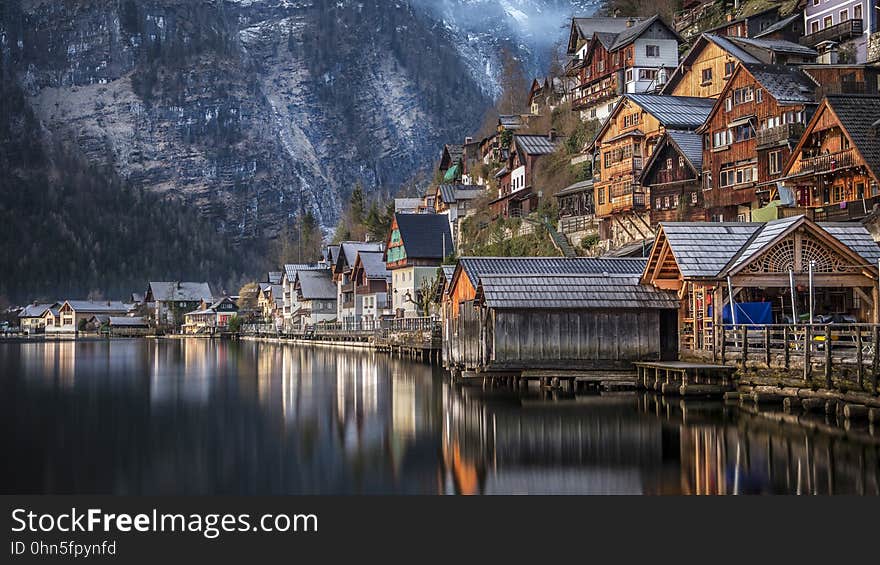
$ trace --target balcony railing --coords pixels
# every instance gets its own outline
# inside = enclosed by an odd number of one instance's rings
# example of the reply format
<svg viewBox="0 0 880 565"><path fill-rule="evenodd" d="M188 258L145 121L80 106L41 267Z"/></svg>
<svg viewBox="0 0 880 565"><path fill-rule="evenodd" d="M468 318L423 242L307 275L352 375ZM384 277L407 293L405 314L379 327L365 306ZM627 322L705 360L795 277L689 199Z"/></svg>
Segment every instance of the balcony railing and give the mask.
<svg viewBox="0 0 880 565"><path fill-rule="evenodd" d="M619 94L618 91L617 86L612 84L612 85L592 93L585 94L574 99L573 106L574 109L589 107L616 96Z"/></svg>
<svg viewBox="0 0 880 565"><path fill-rule="evenodd" d="M565 74L568 76L576 76L584 61L584 60L576 57L571 59L566 63L565 68Z"/></svg>
<svg viewBox="0 0 880 565"><path fill-rule="evenodd" d="M857 166L859 162L854 149L850 148L842 151L801 159L797 173L798 174L804 173L823 174L846 168Z"/></svg>
<svg viewBox="0 0 880 565"><path fill-rule="evenodd" d="M827 41L839 42L862 35L864 30L862 19L851 19L804 36L800 38L800 43L807 46L814 47L820 43Z"/></svg>
<svg viewBox="0 0 880 565"><path fill-rule="evenodd" d="M804 124L795 122L782 125L767 129L756 131L757 148L760 148L779 144L798 139L803 135L805 128Z"/></svg>

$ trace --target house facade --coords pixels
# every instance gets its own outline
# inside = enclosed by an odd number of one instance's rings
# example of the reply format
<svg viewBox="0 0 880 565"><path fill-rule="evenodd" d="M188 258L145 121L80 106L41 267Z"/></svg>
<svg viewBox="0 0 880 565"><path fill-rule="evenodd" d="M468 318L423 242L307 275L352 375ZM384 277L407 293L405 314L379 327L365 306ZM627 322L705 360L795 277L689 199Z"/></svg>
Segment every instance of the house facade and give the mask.
<svg viewBox="0 0 880 565"><path fill-rule="evenodd" d="M584 47L577 48L570 38L569 51L574 50L578 57L577 74L578 82L573 95L572 108L581 112L582 119L606 119L610 114L618 97L625 93L638 93L655 91L662 84L666 75L678 65L678 45L681 37L656 15L644 20L626 19L622 21L598 22ZM573 22L573 28L580 28L576 18Z"/></svg>
<svg viewBox="0 0 880 565"><path fill-rule="evenodd" d="M781 176L791 149L803 133L805 122L815 106L813 101L816 84L796 67L745 63L738 65L726 85L705 124L698 131L704 135L703 174L704 203L709 219L715 221L752 221L752 212L770 201L773 194L774 181Z"/></svg>
<svg viewBox="0 0 880 565"><path fill-rule="evenodd" d="M645 166L640 183L646 188L650 201L650 221L653 228L661 222L680 221L706 221L707 217L704 206L701 179L703 155L702 136L694 132L682 131L667 131L661 138Z"/></svg>
<svg viewBox="0 0 880 565"><path fill-rule="evenodd" d="M342 242L332 269L332 278L337 286L337 310L336 317L338 321L346 323L353 323L360 319L362 312L362 303L356 299L356 283L353 276L355 263L360 252L376 252L381 253L383 249L382 242Z"/></svg>
<svg viewBox="0 0 880 565"><path fill-rule="evenodd" d="M323 322L329 322L337 320L337 286L334 282L330 268L320 270L303 270L298 272L295 284L297 296L298 309L293 313L293 325L301 328Z"/></svg>
<svg viewBox="0 0 880 565"><path fill-rule="evenodd" d="M327 269L327 265L323 265L316 263L307 263L303 264L285 264L281 283L282 287L282 314L283 322L287 327L293 323L293 315L300 307L297 297L295 286L297 274L301 271ZM328 246L328 259L331 265L338 251L338 246Z"/></svg>
<svg viewBox="0 0 880 565"><path fill-rule="evenodd" d="M836 46L837 56L828 63L866 63L869 59L868 45L870 36L878 31L877 19L880 15L877 0L805 0L804 16L805 35L802 40L804 44L814 47L832 45Z"/></svg>
<svg viewBox="0 0 880 565"><path fill-rule="evenodd" d="M880 96L843 95L825 97L806 127L805 132L784 167L781 181L791 194L795 207L806 211L809 216L818 220L831 221L857 220L866 216L880 199L880 117Z"/></svg>
<svg viewBox="0 0 880 565"><path fill-rule="evenodd" d="M209 304L213 302L212 292L207 282L184 282L175 281L171 282L149 282L144 300L153 319L154 324L161 326L177 326L183 323L184 314L196 309L203 301Z"/></svg>
<svg viewBox="0 0 880 565"><path fill-rule="evenodd" d="M53 324L45 328L46 334L59 334L76 335L93 317L100 316L108 318L112 316L126 316L132 306L123 302L109 301L104 302L90 301L67 300L59 307L57 316L53 316Z"/></svg>
<svg viewBox="0 0 880 565"><path fill-rule="evenodd" d="M436 214L395 214L385 245L384 258L387 270L392 274L391 306L397 317L421 317L426 309L425 298L422 290L437 278L437 272L445 257L454 254L455 249L449 223L445 216Z"/></svg>
<svg viewBox="0 0 880 565"><path fill-rule="evenodd" d="M387 270L383 257L383 251L360 251L357 256L352 274L355 287L355 300L360 302L360 321L375 322L390 312L388 301L388 293L392 277L391 272Z"/></svg>
<svg viewBox="0 0 880 565"><path fill-rule="evenodd" d="M18 313L17 317L20 329L22 333L29 334L42 333L46 327L46 314L50 309L59 307L58 303L34 303L26 306Z"/></svg>
<svg viewBox="0 0 880 565"><path fill-rule="evenodd" d="M552 130L546 135L528 135L514 134L505 165L497 175L498 181L498 197L489 204L492 213L497 217L520 217L528 215L537 208L539 195L534 184L535 166L539 159L554 152L562 139Z"/></svg>
<svg viewBox="0 0 880 565"><path fill-rule="evenodd" d="M227 296L210 303L204 300L198 309L185 314L185 322L182 328L183 333L192 335L203 334L211 335L225 331L228 327L230 322L238 313L239 307L232 298Z"/></svg>

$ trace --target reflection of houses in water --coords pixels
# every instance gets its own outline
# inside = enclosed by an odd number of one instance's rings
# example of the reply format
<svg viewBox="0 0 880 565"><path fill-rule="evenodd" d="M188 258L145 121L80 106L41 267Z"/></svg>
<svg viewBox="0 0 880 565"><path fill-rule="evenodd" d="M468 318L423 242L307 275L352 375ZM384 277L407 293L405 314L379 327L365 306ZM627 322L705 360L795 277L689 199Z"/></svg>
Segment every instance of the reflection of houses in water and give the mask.
<svg viewBox="0 0 880 565"><path fill-rule="evenodd" d="M766 415L747 413L737 408L727 409L717 403L675 401L670 403L659 397L646 396L642 407L678 429L681 448L681 468L679 491L688 494L880 494L880 439L864 432L851 431L845 440L844 430L818 416L800 416L814 425L827 426L822 434L799 423L783 424Z"/></svg>
<svg viewBox="0 0 880 565"><path fill-rule="evenodd" d="M72 387L75 383L76 351L77 342L60 340L42 342L26 343L21 346L20 355L22 367L22 373L32 379L40 379L35 384L54 386Z"/></svg>
<svg viewBox="0 0 880 565"><path fill-rule="evenodd" d="M561 403L511 399L507 401L478 398L473 390L446 387L446 402L443 438L444 461L447 469L447 485L462 493L522 492L539 493L640 493L646 491L646 477L661 472L670 449L678 446L668 444L659 421L637 412L635 396L601 397L581 397L576 401Z"/></svg>

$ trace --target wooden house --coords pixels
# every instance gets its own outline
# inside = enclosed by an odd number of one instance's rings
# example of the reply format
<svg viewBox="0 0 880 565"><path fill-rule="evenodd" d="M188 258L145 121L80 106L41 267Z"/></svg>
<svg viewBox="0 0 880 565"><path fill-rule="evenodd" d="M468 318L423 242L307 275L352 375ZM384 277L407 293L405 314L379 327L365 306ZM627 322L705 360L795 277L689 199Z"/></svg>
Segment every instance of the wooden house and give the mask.
<svg viewBox="0 0 880 565"><path fill-rule="evenodd" d="M678 96L690 96L708 98L717 98L733 74L737 64L743 63L790 64L814 62L817 56L816 51L793 42L782 40L730 38L720 35L707 33L701 35L683 58L662 89L662 94Z"/></svg>
<svg viewBox="0 0 880 565"><path fill-rule="evenodd" d="M229 322L238 315L239 308L235 300L227 296L215 301L203 301L198 309L185 314L185 322L182 328L183 333L192 335L199 334L213 334L222 332L228 329Z"/></svg>
<svg viewBox="0 0 880 565"><path fill-rule="evenodd" d="M682 221L706 221L707 217L703 203L703 194L701 182L703 155L702 136L694 132L682 131L667 131L661 138L646 164L641 177L641 183L647 190L650 201L650 225L655 226L661 222Z"/></svg>
<svg viewBox="0 0 880 565"><path fill-rule="evenodd" d="M715 329L721 325L725 305L729 309L728 283L737 303L763 303L772 317L764 322L791 322L792 304L796 313L808 312L809 281L808 266L813 263L814 315L836 315L861 322L878 323L877 261L880 257L880 250L865 227L858 224L817 224L802 215L763 223L729 222L668 223L661 226L642 277L643 284L677 292L681 300L678 318L682 350L712 350L717 346ZM797 289L794 298L789 289Z"/></svg>
<svg viewBox="0 0 880 565"><path fill-rule="evenodd" d="M780 20L779 9L778 5L773 7L758 11L754 13L736 18L732 13L728 13L725 22L715 27L705 30L708 33L713 33L724 36L733 37L754 37L769 28Z"/></svg>
<svg viewBox="0 0 880 565"><path fill-rule="evenodd" d="M654 92L662 82L662 77L673 70L678 64L678 45L682 38L657 15L644 20L626 19L626 27L620 30L618 21L609 30L607 25L600 26L589 39L578 72L579 83L573 95L572 109L581 111L582 118L604 120L612 112L615 101L624 93Z"/></svg>
<svg viewBox="0 0 880 565"><path fill-rule="evenodd" d="M207 282L186 282L174 281L172 282L149 282L144 300L151 312L154 323L160 325L177 326L183 323L183 314L198 308L203 301L209 303L213 303L213 294Z"/></svg>
<svg viewBox="0 0 880 565"><path fill-rule="evenodd" d="M75 334L93 318L97 316L126 316L131 308L131 305L116 301L91 301L67 300L58 309L58 315L55 319L55 325L45 327L46 334Z"/></svg>
<svg viewBox="0 0 880 565"><path fill-rule="evenodd" d="M150 326L147 320L141 316L109 316L107 326L110 337L141 337L147 335L151 332Z"/></svg>
<svg viewBox="0 0 880 565"><path fill-rule="evenodd" d="M766 27L761 31L751 36L757 39L763 39L786 40L794 43L798 43L803 35L805 30L803 12L799 11L795 12Z"/></svg>
<svg viewBox="0 0 880 565"><path fill-rule="evenodd" d="M697 132L704 134L703 175L704 202L709 218L715 221L750 221L752 212L770 201L773 182L780 177L791 148L803 134L805 122L815 107L814 98L815 82L795 67L747 63L737 65L705 123Z"/></svg>
<svg viewBox="0 0 880 565"><path fill-rule="evenodd" d="M449 338L447 364L465 371L490 372L494 371L515 372L534 370L576 371L629 369L633 361L677 358L676 335L678 300L672 293L639 283L639 275L585 274L546 274L485 274L480 276L474 301L462 309L458 321L458 332Z"/></svg>
<svg viewBox="0 0 880 565"><path fill-rule="evenodd" d="M425 304L422 289L424 285L436 279L438 267L442 264L445 258L455 253L455 248L448 220L445 215L435 214L395 214L389 233L386 239L384 260L387 268L392 274L392 295L391 306L398 317L417 317L423 315Z"/></svg>
<svg viewBox="0 0 880 565"><path fill-rule="evenodd" d="M478 209L474 204L476 200L486 195L487 191L485 187L472 185L458 185L442 184L437 186L435 198L435 213L442 214L448 218L453 239L457 247L460 242L460 221L477 213Z"/></svg>
<svg viewBox="0 0 880 565"><path fill-rule="evenodd" d="M388 296L392 275L387 269L383 259L383 251L359 251L352 272L352 280L354 284L354 300L359 302L359 320L368 321L381 319L388 309Z"/></svg>
<svg viewBox="0 0 880 565"><path fill-rule="evenodd" d="M880 66L863 64L809 64L800 66L801 70L815 81L819 86L817 90L817 100L829 95L845 95L849 94L876 95L880 92Z"/></svg>
<svg viewBox="0 0 880 565"><path fill-rule="evenodd" d="M519 217L526 216L538 207L539 194L534 184L534 172L537 161L543 157L554 152L562 140L552 129L547 135L536 135L514 134L510 153L500 178L498 198L490 202L490 208L495 216L508 217Z"/></svg>
<svg viewBox="0 0 880 565"><path fill-rule="evenodd" d="M595 231L595 211L593 179L586 180L577 182L561 190L554 195L557 201L558 215L558 230L574 243L574 238L578 235L582 237L589 231Z"/></svg>
<svg viewBox="0 0 880 565"><path fill-rule="evenodd" d="M640 181L645 161L650 157L663 134L668 130L691 131L703 124L713 105L712 99L641 94L626 94L598 133L593 144L594 160L594 199L597 217L600 221L599 230L600 239L612 241L614 247L642 239L653 239L649 214L650 203Z"/></svg>
<svg viewBox="0 0 880 565"><path fill-rule="evenodd" d="M783 169L782 177L785 187L792 193L794 204L817 220L834 221L856 220L865 217L880 200L880 96L828 96L823 99Z"/></svg>

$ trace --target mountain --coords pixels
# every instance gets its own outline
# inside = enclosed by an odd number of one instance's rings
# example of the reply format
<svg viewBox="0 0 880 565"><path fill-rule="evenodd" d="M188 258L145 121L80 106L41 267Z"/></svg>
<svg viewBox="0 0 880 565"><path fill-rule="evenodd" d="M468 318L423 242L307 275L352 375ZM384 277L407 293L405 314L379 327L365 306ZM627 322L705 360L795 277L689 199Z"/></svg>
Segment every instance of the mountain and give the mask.
<svg viewBox="0 0 880 565"><path fill-rule="evenodd" d="M501 48L513 49L531 75L541 72L549 56L550 45L566 34L561 27L572 12L592 11L593 2L549 0L487 2L476 0L209 0L198 2L183 0L6 0L0 4L0 79L10 92L21 92L38 135L26 142L40 144L46 156L75 154L75 161L133 192L144 191L198 215L240 248L273 238L289 220L309 210L328 231L335 223L354 184L361 183L368 194L386 198L420 177L425 179L442 143L458 140L477 127L497 90L498 54ZM0 139L10 154L26 154L23 138ZM16 159L6 159L8 167L20 167Z"/></svg>

